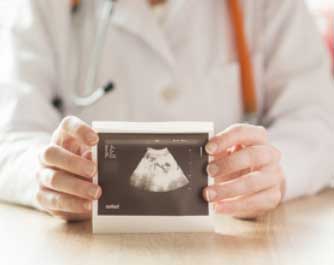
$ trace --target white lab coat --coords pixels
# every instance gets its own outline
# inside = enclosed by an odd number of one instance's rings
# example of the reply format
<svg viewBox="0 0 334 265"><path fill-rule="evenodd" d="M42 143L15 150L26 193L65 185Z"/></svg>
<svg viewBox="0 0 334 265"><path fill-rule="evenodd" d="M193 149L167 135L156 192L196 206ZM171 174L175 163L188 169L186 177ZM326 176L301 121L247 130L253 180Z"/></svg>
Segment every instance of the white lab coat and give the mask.
<svg viewBox="0 0 334 265"><path fill-rule="evenodd" d="M118 1L106 38L99 67L96 86L100 86L111 80L116 84L116 89L92 106L84 108L75 107L71 99L71 91L76 89L82 92L87 74L88 60L94 41L101 1L85 0L79 14L71 17L68 0L21 0L17 18L8 31L1 45L0 78L0 133L0 199L35 206L33 194L37 186L34 177L38 163L37 155L41 147L48 144L51 134L65 115L75 115L89 123L94 120L156 121L185 120L214 120L217 132L243 119L240 85L240 75L226 1L222 0L199 1L195 0L179 0L174 3L165 27L161 28L145 0L122 0ZM262 124L268 128L271 142L280 149L283 155L282 163L287 179L286 199L314 193L330 184L334 167L333 107L334 89L330 74L328 57L316 28L302 0L257 0L251 1L241 0L244 12L247 37L250 46L255 72L259 110L258 117ZM56 97L63 99L63 113L58 112L50 102Z"/></svg>

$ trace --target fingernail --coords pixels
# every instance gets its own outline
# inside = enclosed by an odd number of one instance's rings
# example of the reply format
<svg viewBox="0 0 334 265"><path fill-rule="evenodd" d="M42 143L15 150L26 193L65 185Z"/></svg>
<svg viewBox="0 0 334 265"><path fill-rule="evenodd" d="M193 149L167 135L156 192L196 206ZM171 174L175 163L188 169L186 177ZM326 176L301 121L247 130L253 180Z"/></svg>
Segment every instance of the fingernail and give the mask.
<svg viewBox="0 0 334 265"><path fill-rule="evenodd" d="M206 149L207 153L212 154L216 153L218 150L218 146L217 144L213 142L210 142L206 145Z"/></svg>
<svg viewBox="0 0 334 265"><path fill-rule="evenodd" d="M209 164L207 168L207 171L210 176L216 176L219 172L220 169L219 169L218 165L217 165L213 163L211 164Z"/></svg>
<svg viewBox="0 0 334 265"><path fill-rule="evenodd" d="M214 201L217 196L217 192L213 189L207 189L206 192L206 199L210 202Z"/></svg>
<svg viewBox="0 0 334 265"><path fill-rule="evenodd" d="M98 142L98 137L95 133L91 132L89 132L88 134L87 132L86 138L88 142L94 144Z"/></svg>
<svg viewBox="0 0 334 265"><path fill-rule="evenodd" d="M93 165L92 162L87 162L85 165L85 169L84 169L86 173L89 177L91 177L95 176L96 171L96 167L94 163Z"/></svg>
<svg viewBox="0 0 334 265"><path fill-rule="evenodd" d="M100 195L101 190L100 189L99 187L91 187L90 189L89 187L88 194L88 195L94 199L98 199Z"/></svg>
<svg viewBox="0 0 334 265"><path fill-rule="evenodd" d="M91 210L92 208L92 207L90 202L86 202L85 204L84 202L84 208L87 210Z"/></svg>

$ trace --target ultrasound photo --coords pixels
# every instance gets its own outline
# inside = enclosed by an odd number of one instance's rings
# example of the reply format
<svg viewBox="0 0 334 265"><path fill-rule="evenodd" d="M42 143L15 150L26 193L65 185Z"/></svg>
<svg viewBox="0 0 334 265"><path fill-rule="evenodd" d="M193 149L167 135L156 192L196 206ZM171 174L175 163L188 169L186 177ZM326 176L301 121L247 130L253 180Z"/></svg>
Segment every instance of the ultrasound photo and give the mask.
<svg viewBox="0 0 334 265"><path fill-rule="evenodd" d="M137 167L133 173L130 179L130 184L134 187L144 190L154 192L166 192L179 189L183 187L189 183L188 179L187 179L182 170L177 163L173 156L169 151L168 148L160 149L147 148L147 151Z"/></svg>
<svg viewBox="0 0 334 265"><path fill-rule="evenodd" d="M208 215L208 204L202 199L202 189L209 184L205 169L208 162L208 157L204 150L205 145L208 141L208 133L121 133L99 132L100 139L97 150L98 172L98 183L102 188L103 192L97 207L98 215L111 216L132 216L199 216Z"/></svg>

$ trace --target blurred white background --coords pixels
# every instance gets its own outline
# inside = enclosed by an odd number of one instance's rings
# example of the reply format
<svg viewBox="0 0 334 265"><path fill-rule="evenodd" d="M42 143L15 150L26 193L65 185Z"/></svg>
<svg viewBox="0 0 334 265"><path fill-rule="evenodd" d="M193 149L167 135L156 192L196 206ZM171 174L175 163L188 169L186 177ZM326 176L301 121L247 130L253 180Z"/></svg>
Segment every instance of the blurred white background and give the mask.
<svg viewBox="0 0 334 265"><path fill-rule="evenodd" d="M19 0L0 0L0 27L2 27L7 23L9 22L15 10L16 5L21 1Z"/></svg>

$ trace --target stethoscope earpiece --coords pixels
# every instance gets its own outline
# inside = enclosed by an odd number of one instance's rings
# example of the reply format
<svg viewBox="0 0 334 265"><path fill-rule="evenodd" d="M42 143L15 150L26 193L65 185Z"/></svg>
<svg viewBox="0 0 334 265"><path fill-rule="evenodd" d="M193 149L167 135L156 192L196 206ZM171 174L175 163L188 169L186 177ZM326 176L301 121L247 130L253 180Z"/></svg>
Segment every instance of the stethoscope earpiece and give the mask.
<svg viewBox="0 0 334 265"><path fill-rule="evenodd" d="M113 82L108 82L103 88L103 89L105 93L105 94L111 92L113 90L114 90L115 87Z"/></svg>

